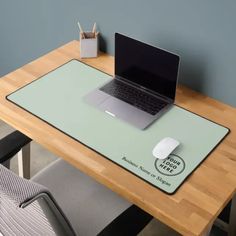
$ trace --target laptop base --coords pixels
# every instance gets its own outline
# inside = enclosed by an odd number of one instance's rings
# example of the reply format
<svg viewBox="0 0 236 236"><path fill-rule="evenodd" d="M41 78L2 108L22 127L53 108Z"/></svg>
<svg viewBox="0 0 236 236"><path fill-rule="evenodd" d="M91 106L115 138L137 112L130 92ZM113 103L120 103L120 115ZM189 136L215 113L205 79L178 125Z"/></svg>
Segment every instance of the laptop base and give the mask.
<svg viewBox="0 0 236 236"><path fill-rule="evenodd" d="M140 129L144 129L148 127L151 123L157 119L171 107L171 103L166 106L156 114L152 115L133 106L104 92L102 91L98 88L98 89L94 90L89 93L84 97L84 101L90 105L91 105L114 117L122 120Z"/></svg>

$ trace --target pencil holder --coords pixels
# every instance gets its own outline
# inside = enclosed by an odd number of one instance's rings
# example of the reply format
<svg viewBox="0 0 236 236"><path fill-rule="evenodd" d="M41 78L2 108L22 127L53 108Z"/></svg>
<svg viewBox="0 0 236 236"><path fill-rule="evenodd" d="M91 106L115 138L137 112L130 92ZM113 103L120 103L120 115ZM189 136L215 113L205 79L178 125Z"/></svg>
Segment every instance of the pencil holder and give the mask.
<svg viewBox="0 0 236 236"><path fill-rule="evenodd" d="M80 54L81 58L88 58L97 57L98 53L98 35L96 33L92 32L82 32L84 33L80 33Z"/></svg>

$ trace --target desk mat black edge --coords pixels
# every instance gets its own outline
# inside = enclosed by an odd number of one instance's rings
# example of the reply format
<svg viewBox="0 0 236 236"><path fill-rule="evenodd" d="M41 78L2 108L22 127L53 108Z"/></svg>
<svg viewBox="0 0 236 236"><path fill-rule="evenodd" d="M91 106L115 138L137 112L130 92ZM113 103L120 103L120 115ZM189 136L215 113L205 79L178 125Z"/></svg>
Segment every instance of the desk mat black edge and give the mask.
<svg viewBox="0 0 236 236"><path fill-rule="evenodd" d="M36 79L25 85L13 92L6 96L6 100L7 100L17 106L43 121L49 125L55 128L64 134L77 141L81 144L93 151L97 153L115 164L136 176L137 177L156 188L169 195L173 195L182 185L187 179L202 163L218 146L226 137L230 132L229 128L213 121L187 109L175 104L174 105L183 109L200 117L218 125L223 127L227 129L228 131L216 144L214 147L203 159L180 183L173 192L168 192L155 185L151 183L145 179L134 173L128 169L112 160L108 157L90 147L74 137L68 134L59 128L53 125L47 121L36 115L31 112L18 104L10 100L8 97L9 96L15 93L21 89L40 79L50 73L54 71L72 61L75 60L103 73L104 73L111 76L113 75L111 75L85 63L77 59L72 59L54 69L48 72ZM151 127L151 126L152 125L148 126Z"/></svg>

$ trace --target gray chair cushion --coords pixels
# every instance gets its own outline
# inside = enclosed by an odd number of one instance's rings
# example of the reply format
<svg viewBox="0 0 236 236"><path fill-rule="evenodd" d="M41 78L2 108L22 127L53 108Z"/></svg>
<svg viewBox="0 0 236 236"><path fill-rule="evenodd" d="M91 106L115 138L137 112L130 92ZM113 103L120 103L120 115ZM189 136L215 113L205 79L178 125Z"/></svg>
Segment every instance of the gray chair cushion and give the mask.
<svg viewBox="0 0 236 236"><path fill-rule="evenodd" d="M6 199L4 200L0 199L0 232L5 236L39 236L46 235L55 236L57 235L54 230L47 218L38 201L34 202L25 208L16 207L12 204L11 200Z"/></svg>
<svg viewBox="0 0 236 236"><path fill-rule="evenodd" d="M43 186L36 183L30 183L28 180L21 178L6 168L4 166L0 165L0 177L1 175L0 182L0 186L1 196L12 201L13 204L15 204L15 207L19 207L24 203L30 200L40 193L48 193L49 195L48 189ZM19 190L21 191L16 191Z"/></svg>
<svg viewBox="0 0 236 236"><path fill-rule="evenodd" d="M48 196L50 195L48 191L45 187L33 182L24 179L19 177L9 170L4 167L5 166L0 165L0 232L5 236L14 236L12 235L22 236L59 235L55 232L60 232L64 229L59 225L56 229L51 223L52 218L48 219L48 215L43 206L43 200L36 200L35 197L44 195ZM23 209L21 206L22 204L27 204Z"/></svg>
<svg viewBox="0 0 236 236"><path fill-rule="evenodd" d="M32 180L47 187L56 200L74 228L78 235L87 236L91 235L92 236L96 235L107 225L131 205L131 203L122 198L118 195L97 182L69 164L62 160L57 160L44 169L31 179Z"/></svg>

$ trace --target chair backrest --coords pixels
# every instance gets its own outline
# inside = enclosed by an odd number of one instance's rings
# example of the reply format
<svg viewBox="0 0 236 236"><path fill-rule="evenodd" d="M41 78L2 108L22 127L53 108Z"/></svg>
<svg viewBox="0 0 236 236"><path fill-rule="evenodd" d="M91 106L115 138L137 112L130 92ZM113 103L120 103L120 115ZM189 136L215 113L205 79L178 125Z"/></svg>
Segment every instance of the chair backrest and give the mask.
<svg viewBox="0 0 236 236"><path fill-rule="evenodd" d="M26 179L21 178L0 164L0 236L2 232L3 236L14 235L24 236L39 235L76 235L72 227L60 208L55 201L55 200L47 189L43 186Z"/></svg>

